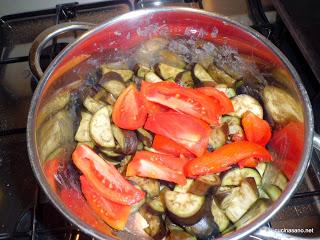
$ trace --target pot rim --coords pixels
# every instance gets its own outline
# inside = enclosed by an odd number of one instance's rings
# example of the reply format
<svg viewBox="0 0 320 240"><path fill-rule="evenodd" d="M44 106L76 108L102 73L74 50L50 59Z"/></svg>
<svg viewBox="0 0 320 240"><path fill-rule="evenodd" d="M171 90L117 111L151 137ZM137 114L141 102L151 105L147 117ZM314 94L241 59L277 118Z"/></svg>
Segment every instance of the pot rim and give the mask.
<svg viewBox="0 0 320 240"><path fill-rule="evenodd" d="M299 164L298 169L285 190L280 197L265 213L248 225L226 236L223 236L224 239L240 239L252 233L264 225L285 205L296 190L302 179L306 171L310 161L313 139L314 124L311 104L306 91L297 72L284 54L265 37L253 29L221 15L196 9L180 7L164 7L158 8L143 9L129 12L119 16L109 21L103 23L85 33L64 49L51 63L46 70L33 95L28 115L27 132L27 144L29 157L33 171L42 189L50 199L54 206L72 223L78 226L83 232L92 236L98 239L111 239L82 221L68 209L51 189L43 173L36 149L35 122L36 114L39 108L39 104L38 100L53 71L58 64L69 52L72 48L81 42L86 40L97 32L109 26L122 21L141 16L145 16L163 12L186 12L203 15L221 20L238 28L248 33L253 37L260 41L273 51L281 61L288 69L297 87L304 109L304 127L305 129L303 159Z"/></svg>

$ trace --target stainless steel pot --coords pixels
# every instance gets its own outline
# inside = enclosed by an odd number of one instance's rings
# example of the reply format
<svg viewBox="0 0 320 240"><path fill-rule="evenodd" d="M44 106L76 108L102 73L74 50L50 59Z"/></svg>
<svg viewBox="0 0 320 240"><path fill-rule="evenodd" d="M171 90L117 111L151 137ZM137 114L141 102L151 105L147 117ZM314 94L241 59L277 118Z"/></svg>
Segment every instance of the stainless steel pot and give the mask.
<svg viewBox="0 0 320 240"><path fill-rule="evenodd" d="M219 45L224 44L237 48L240 53L250 57L261 59L278 71L269 73L273 76L272 83L266 81L265 85L272 84L283 86L297 102L302 111L302 117L300 121L303 131L300 135L301 151L293 162L289 184L281 196L264 214L247 226L224 237L226 239L239 239L250 234L254 234L265 239L289 239L289 235L283 235L263 226L271 218L286 204L297 188L309 164L312 149L313 145L320 150L320 137L314 133L313 117L310 102L306 92L297 73L286 57L268 40L252 29L241 25L224 17L203 11L183 8L159 8L141 10L128 13L100 25L87 32L74 42L66 47L54 60L43 75L33 97L28 118L28 125L27 132L29 156L34 173L44 191L55 206L66 218L79 227L82 231L99 239L112 239L100 231L96 225L81 216L81 212L89 209L85 204L79 189L78 175L70 162L70 155L75 145L73 140L76 118L76 102L74 97L79 88L83 89L85 85L95 80L95 76L90 75L90 81L85 80L90 72L94 72L99 65L104 62L128 57L129 49L155 36L162 36L169 38L181 36L206 40ZM81 23L69 23L62 26L58 26L39 36L30 55L32 69L36 71L40 77L42 73L37 62L32 61L39 59L39 47L44 46L49 32L52 37L68 29L87 29L93 26ZM149 239L139 227L140 222L138 218L131 217L125 232L116 233L121 239ZM279 149L277 162L280 167L286 165L288 160L283 158L291 149L286 145ZM46 160L51 158L60 158L62 163L53 175L50 171L50 167L46 166ZM62 197L61 192L67 188L72 196ZM71 204L70 198L74 200Z"/></svg>

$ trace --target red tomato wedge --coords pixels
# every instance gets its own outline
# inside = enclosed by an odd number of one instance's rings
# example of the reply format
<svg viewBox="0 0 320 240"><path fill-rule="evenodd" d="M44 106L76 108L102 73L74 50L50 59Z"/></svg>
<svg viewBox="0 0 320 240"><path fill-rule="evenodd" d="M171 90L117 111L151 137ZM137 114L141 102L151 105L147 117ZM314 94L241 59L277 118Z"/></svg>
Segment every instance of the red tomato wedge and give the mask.
<svg viewBox="0 0 320 240"><path fill-rule="evenodd" d="M178 144L174 141L168 138L161 135L156 134L153 140L152 148L153 148L158 151L176 156L176 157L180 157L181 154L188 158L193 158L196 156L184 147Z"/></svg>
<svg viewBox="0 0 320 240"><path fill-rule="evenodd" d="M142 92L145 98L149 101L157 103L165 106L175 110L179 112L185 113L195 117L203 120L208 123L212 125L219 125L219 117L221 110L218 102L211 98L193 89L181 87L175 83L171 82L164 81L160 82L144 85L146 84L142 85Z"/></svg>
<svg viewBox="0 0 320 240"><path fill-rule="evenodd" d="M115 124L119 127L125 129L134 130L139 128L143 126L145 122L147 116L147 112L145 108L143 98L134 85L130 85L124 90L118 98L114 106L112 113L112 119Z"/></svg>
<svg viewBox="0 0 320 240"><path fill-rule="evenodd" d="M111 201L107 199L100 195L88 181L85 176L81 175L80 178L82 192L84 195L89 205L99 217L109 225L115 229L120 230L124 229L129 217L131 207L126 205L122 205Z"/></svg>
<svg viewBox="0 0 320 240"><path fill-rule="evenodd" d="M189 177L195 177L195 176L208 174L221 172L231 167L231 165L235 164L244 159L252 157L259 159L262 161L271 161L272 159L271 155L267 149L260 145L250 142L245 141L241 142L236 142L225 145L210 153L207 153L200 157L190 161L186 164L185 169L186 175Z"/></svg>
<svg viewBox="0 0 320 240"><path fill-rule="evenodd" d="M167 107L160 104L148 101L145 97L143 97L144 101L144 104L149 115L150 114L154 114L158 112L165 112L169 110L170 108ZM144 81L142 81L141 84L141 90L142 96L145 96L144 91L148 86L152 85L152 83Z"/></svg>
<svg viewBox="0 0 320 240"><path fill-rule="evenodd" d="M258 160L257 159L253 157L250 157L239 161L238 164L240 168L248 167L253 168L255 168L257 166L258 162Z"/></svg>
<svg viewBox="0 0 320 240"><path fill-rule="evenodd" d="M275 158L274 164L278 166L286 175L290 179L293 175L298 167L299 163L300 163L304 148L304 124L301 122L290 122L282 128L275 131L270 142L271 147L277 155L276 160Z"/></svg>
<svg viewBox="0 0 320 240"><path fill-rule="evenodd" d="M78 145L72 155L73 162L88 180L100 195L114 202L125 205L131 205L140 201L145 197L145 193L135 187L122 176L114 166L106 162L91 149L87 146L83 144Z"/></svg>
<svg viewBox="0 0 320 240"><path fill-rule="evenodd" d="M59 163L60 159L59 158L55 158L50 160L45 161L45 162L43 166L43 170L49 184L54 191L57 191L56 180L55 180L57 172L58 172Z"/></svg>
<svg viewBox="0 0 320 240"><path fill-rule="evenodd" d="M220 107L220 113L222 114L226 114L232 112L234 112L234 108L232 103L230 99L222 92L212 87L203 87L195 89L199 92L207 96L214 98L219 103Z"/></svg>
<svg viewBox="0 0 320 240"><path fill-rule="evenodd" d="M112 229L99 218L90 208L80 192L74 189L65 188L63 189L62 189L60 193L60 197L63 203L78 217L83 221L89 225L100 231L108 236L113 237L111 238L119 239L114 233Z"/></svg>
<svg viewBox="0 0 320 240"><path fill-rule="evenodd" d="M244 129L245 134L248 141L259 144L263 146L264 146L270 141L271 135L271 128L268 122L262 119L261 119L254 114L250 112L246 112L242 118L242 125Z"/></svg>
<svg viewBox="0 0 320 240"><path fill-rule="evenodd" d="M153 115L149 115L145 125L145 129L157 134L164 136L170 139L183 146L191 152L197 156L201 156L206 151L211 130L208 124L198 119L188 115L175 112L160 112Z"/></svg>
<svg viewBox="0 0 320 240"><path fill-rule="evenodd" d="M178 184L183 185L186 183L186 179L183 173L183 169L185 165L189 160L182 158L177 158L169 155L149 152L147 151L141 151L136 153L132 161L128 165L126 175L129 176L137 176L146 177L168 181L177 183Z"/></svg>

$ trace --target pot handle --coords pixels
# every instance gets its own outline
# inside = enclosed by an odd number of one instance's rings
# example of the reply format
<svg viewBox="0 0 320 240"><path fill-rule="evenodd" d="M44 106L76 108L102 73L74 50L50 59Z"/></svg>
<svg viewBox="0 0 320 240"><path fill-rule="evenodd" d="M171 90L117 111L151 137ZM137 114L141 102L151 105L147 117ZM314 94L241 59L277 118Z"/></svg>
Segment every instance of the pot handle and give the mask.
<svg viewBox="0 0 320 240"><path fill-rule="evenodd" d="M320 150L320 135L316 133L314 133L313 144L314 148L316 148L319 152Z"/></svg>
<svg viewBox="0 0 320 240"><path fill-rule="evenodd" d="M47 43L59 35L67 32L79 30L89 30L97 25L95 25L95 24L83 22L68 22L64 23L58 24L48 28L39 34L33 42L29 52L29 64L31 71L33 74L38 80L42 78L43 72L40 66L40 55L42 50Z"/></svg>

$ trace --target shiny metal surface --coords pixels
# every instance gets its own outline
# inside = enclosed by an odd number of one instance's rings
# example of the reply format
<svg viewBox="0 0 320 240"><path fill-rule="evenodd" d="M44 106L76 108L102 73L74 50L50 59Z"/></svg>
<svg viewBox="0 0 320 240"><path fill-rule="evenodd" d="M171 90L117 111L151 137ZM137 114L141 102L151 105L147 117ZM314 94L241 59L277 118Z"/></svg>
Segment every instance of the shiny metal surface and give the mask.
<svg viewBox="0 0 320 240"><path fill-rule="evenodd" d="M221 20L226 25L230 25L240 29L250 34L252 38L260 41L268 47L280 59L283 64L289 71L292 78L288 79L287 85L292 87L298 94L298 98L302 105L304 113L304 127L305 131L304 138L304 148L301 160L295 172L286 189L281 196L269 209L269 210L249 225L239 230L224 237L224 239L240 239L254 232L266 223L269 219L273 217L276 212L287 203L299 184L309 164L313 138L313 119L311 107L307 94L296 71L285 56L268 40L252 29L243 26L238 23L215 14L193 9L179 8L159 8L157 9L146 9L128 13L103 24L84 34L75 42L66 47L60 55L53 61L44 74L42 80L38 86L32 100L31 106L28 118L28 126L27 131L29 155L34 172L40 184L44 191L49 197L57 208L73 223L80 227L81 230L99 239L110 239L98 231L82 221L63 204L57 194L53 192L48 183L42 169L37 147L37 138L36 133L37 127L36 122L38 113L41 109L44 99L48 93L56 91L54 87L52 78L54 71L62 60L78 45L83 43L104 29L106 29L114 24L133 20L146 17L151 17L155 14L168 13L187 13L194 14L194 17L203 16ZM141 239L140 235L133 233L125 236L126 239Z"/></svg>
<svg viewBox="0 0 320 240"><path fill-rule="evenodd" d="M43 72L40 66L40 55L42 50L47 43L54 38L59 35L67 32L79 30L84 30L86 31L96 26L95 24L82 22L66 22L68 23L64 23L58 24L48 28L39 34L35 40L34 41L30 49L29 56L29 65L32 72L37 79L41 79L42 75L43 77Z"/></svg>
<svg viewBox="0 0 320 240"><path fill-rule="evenodd" d="M314 138L313 143L315 148L320 151L320 135L316 133L314 133Z"/></svg>

